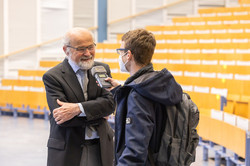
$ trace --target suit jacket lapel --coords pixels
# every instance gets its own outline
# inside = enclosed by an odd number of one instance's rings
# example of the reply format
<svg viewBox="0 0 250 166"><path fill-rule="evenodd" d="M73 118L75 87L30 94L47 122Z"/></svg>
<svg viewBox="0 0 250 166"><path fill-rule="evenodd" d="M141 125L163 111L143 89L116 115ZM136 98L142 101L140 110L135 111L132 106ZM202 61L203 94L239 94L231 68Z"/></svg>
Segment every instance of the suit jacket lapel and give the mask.
<svg viewBox="0 0 250 166"><path fill-rule="evenodd" d="M75 73L69 64L67 59L66 58L63 62L62 69L63 77L65 81L74 93L78 101L80 102L84 101L84 95L82 89L78 80Z"/></svg>

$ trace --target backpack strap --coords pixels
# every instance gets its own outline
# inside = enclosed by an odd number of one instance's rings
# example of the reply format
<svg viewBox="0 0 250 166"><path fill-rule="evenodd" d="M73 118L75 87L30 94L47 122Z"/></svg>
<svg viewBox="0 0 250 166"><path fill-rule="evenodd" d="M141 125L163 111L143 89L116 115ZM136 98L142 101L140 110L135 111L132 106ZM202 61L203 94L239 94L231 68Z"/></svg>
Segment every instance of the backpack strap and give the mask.
<svg viewBox="0 0 250 166"><path fill-rule="evenodd" d="M150 162L151 166L155 166L155 165L152 152L149 147L148 150L148 158Z"/></svg>
<svg viewBox="0 0 250 166"><path fill-rule="evenodd" d="M173 137L176 137L176 133L178 124L178 119L180 107L180 103L179 103L174 106L176 106L176 110L174 124Z"/></svg>

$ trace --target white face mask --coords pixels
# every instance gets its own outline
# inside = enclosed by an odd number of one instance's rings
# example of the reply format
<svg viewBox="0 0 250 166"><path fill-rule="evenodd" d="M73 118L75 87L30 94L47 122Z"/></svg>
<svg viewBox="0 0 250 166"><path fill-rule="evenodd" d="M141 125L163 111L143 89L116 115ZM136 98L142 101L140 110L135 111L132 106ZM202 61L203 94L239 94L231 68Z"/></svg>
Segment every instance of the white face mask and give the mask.
<svg viewBox="0 0 250 166"><path fill-rule="evenodd" d="M119 55L119 61L120 71L123 72L128 72L128 70L127 70L125 65L126 65L128 61L125 63L123 62L122 57L128 53L126 53L122 55Z"/></svg>

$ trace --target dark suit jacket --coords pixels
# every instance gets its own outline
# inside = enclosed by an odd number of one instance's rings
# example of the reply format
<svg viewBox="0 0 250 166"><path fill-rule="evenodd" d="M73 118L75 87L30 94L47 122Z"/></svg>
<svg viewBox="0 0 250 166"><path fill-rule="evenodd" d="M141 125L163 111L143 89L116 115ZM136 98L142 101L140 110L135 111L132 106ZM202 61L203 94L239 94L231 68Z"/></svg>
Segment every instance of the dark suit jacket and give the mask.
<svg viewBox="0 0 250 166"><path fill-rule="evenodd" d="M81 103L86 113L86 117L79 117L77 116L70 120L65 122L61 125L57 125L53 116L53 114L50 114L50 133L48 143L48 157L47 166L79 166L81 157L82 149L81 145L84 143L85 135L85 126L89 124L96 125L97 131L100 137L101 155L103 166L111 166L113 162L113 132L108 123L103 117L107 116L114 112L115 106L112 94L104 89L97 86L95 78L91 74L90 69L88 72L89 83L88 84L88 101L85 101L82 89L73 70L69 64L67 58L64 61L46 72L43 76L43 81L45 86L48 105L51 112L59 106L56 101L56 99L66 102L75 103ZM110 75L110 70L108 65L96 61L94 65L103 65L107 71L107 74Z"/></svg>

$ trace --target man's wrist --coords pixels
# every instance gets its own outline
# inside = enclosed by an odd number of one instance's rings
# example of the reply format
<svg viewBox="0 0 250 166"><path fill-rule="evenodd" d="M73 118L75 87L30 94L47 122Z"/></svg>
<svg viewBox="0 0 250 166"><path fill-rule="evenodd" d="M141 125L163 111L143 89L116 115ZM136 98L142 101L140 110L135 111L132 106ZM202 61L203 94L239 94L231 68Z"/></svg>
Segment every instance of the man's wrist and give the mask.
<svg viewBox="0 0 250 166"><path fill-rule="evenodd" d="M78 108L80 112L79 112L78 116L85 117L86 115L84 111L84 109L81 103L76 103L78 104Z"/></svg>
<svg viewBox="0 0 250 166"><path fill-rule="evenodd" d="M77 102L74 110L75 110L75 115L77 116L81 114L82 112L80 108L78 103Z"/></svg>

